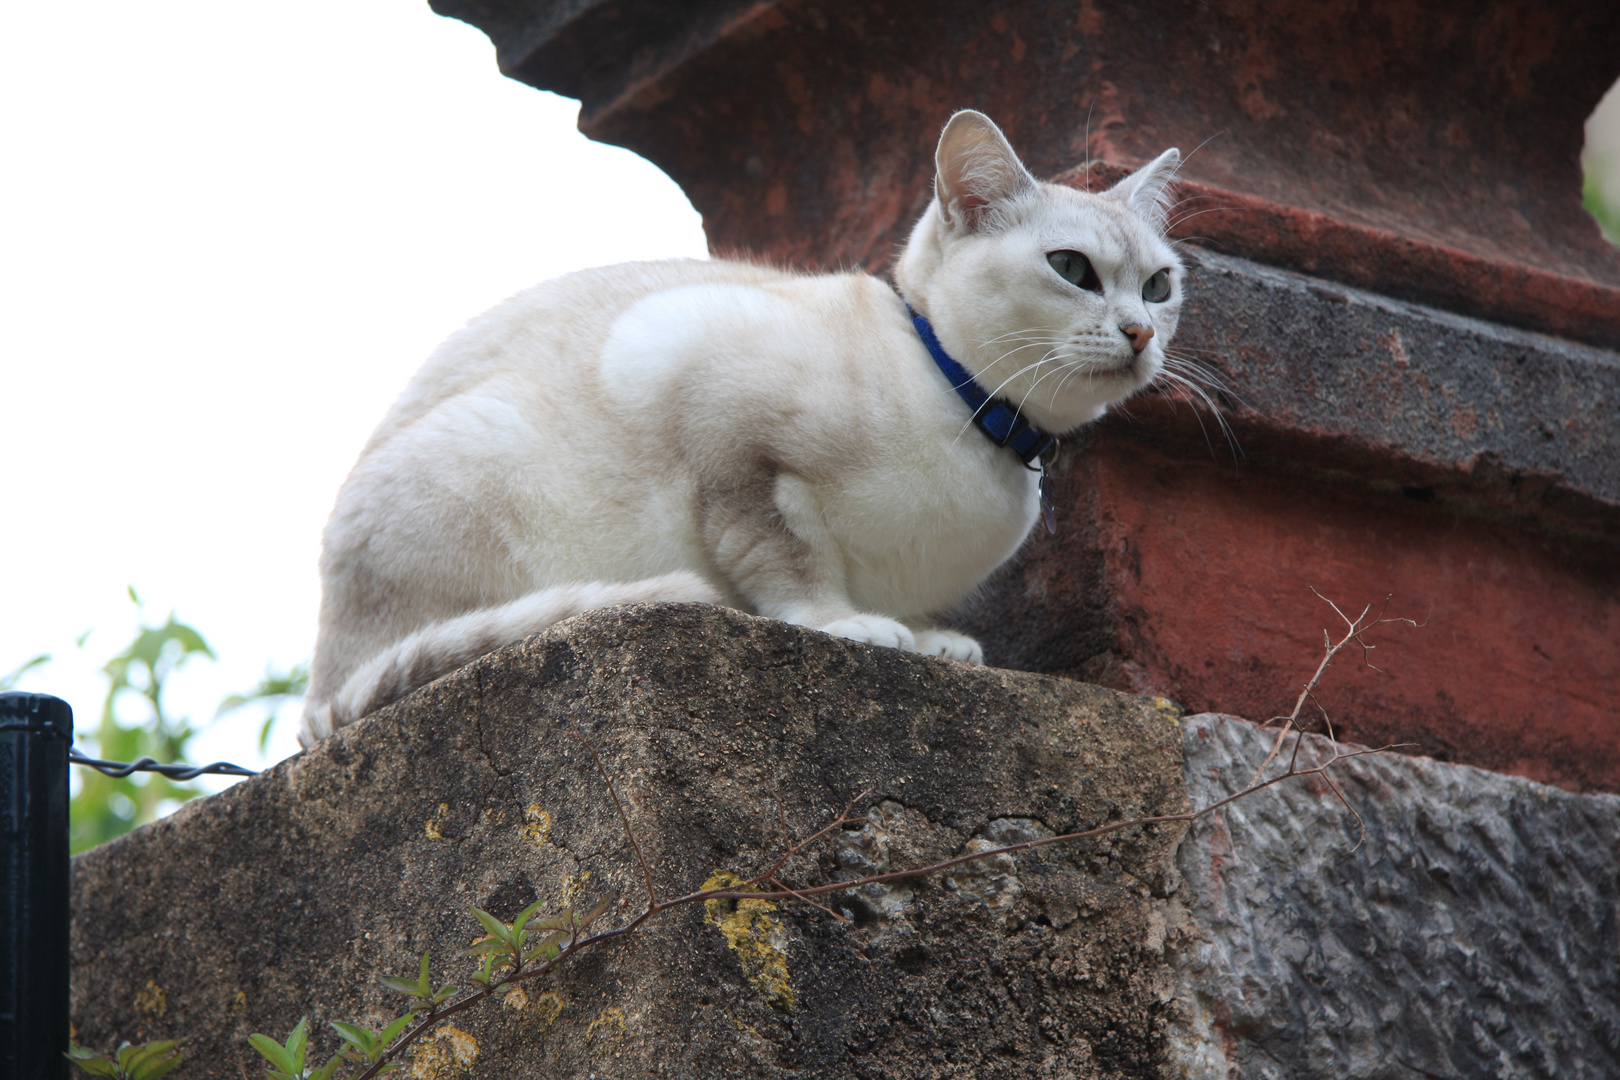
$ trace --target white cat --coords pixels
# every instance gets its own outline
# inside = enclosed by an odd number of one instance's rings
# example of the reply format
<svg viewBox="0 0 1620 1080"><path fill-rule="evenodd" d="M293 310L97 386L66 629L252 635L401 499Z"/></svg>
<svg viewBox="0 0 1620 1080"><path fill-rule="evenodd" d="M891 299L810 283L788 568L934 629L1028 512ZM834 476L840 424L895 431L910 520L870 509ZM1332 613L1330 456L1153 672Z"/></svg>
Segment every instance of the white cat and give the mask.
<svg viewBox="0 0 1620 1080"><path fill-rule="evenodd" d="M982 663L978 643L929 621L958 603L1021 546L1043 509L1039 455L1050 439L1092 420L1159 374L1182 300L1182 265L1162 234L1167 186L1180 159L1174 148L1100 195L1035 181L988 117L966 110L951 117L938 143L935 200L916 226L894 272L899 290L861 273L811 275L723 260L629 264L576 273L521 293L470 324L436 351L375 432L342 489L324 536L322 610L301 739L306 745L481 654L586 609L635 601L717 602L864 642Z"/></svg>

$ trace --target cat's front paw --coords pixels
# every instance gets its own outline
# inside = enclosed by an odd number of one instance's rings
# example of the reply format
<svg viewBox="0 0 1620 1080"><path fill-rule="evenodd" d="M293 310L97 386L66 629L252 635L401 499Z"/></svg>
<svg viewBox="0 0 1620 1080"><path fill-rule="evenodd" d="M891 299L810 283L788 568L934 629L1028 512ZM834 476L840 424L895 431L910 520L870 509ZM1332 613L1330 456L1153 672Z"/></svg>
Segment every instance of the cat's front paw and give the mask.
<svg viewBox="0 0 1620 1080"><path fill-rule="evenodd" d="M916 638L911 630L898 621L877 615L858 614L818 627L823 632L860 642L910 651L916 651Z"/></svg>
<svg viewBox="0 0 1620 1080"><path fill-rule="evenodd" d="M974 638L950 630L932 629L916 632L915 637L915 651L922 654L979 665L983 665L983 648Z"/></svg>

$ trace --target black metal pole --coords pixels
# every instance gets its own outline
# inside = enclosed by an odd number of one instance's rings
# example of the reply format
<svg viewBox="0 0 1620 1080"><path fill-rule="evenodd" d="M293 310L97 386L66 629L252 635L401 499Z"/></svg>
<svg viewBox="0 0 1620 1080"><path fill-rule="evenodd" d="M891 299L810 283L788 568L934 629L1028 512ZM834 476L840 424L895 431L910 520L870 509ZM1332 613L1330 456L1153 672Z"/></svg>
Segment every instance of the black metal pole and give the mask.
<svg viewBox="0 0 1620 1080"><path fill-rule="evenodd" d="M72 740L72 713L68 703L46 694L0 692L0 860L0 930L4 934L0 963L0 1077L18 1080L66 1080L69 1065L63 1056L69 1044L69 822L68 755Z"/></svg>

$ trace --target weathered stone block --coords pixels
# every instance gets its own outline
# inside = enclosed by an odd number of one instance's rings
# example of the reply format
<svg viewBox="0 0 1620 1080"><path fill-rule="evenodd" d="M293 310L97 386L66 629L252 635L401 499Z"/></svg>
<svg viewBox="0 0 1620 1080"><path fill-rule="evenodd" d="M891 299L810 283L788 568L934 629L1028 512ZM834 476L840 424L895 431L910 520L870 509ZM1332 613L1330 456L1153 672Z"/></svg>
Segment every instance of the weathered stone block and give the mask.
<svg viewBox="0 0 1620 1080"><path fill-rule="evenodd" d="M421 950L459 978L469 966L457 956L480 931L465 911L474 904L508 918L534 898L624 898L606 919L630 916L644 900L640 874L608 794L570 729L600 747L663 894L694 892L719 872L754 873L790 835L806 836L862 791L872 819L784 868L790 884L811 884L946 858L972 845L1184 808L1180 735L1174 712L1152 701L1048 677L965 667L856 644L726 610L679 607L596 612L485 658L267 773L76 860L75 1015L81 1041L193 1035L191 1076L238 1076L249 1031L283 1034L307 1011L316 1021L379 1017L403 1000L377 986L374 975L412 973ZM1159 1076L1172 977L1164 956L1177 827L1159 826L837 898L853 926L803 905L684 907L581 959L519 1000L466 1012L452 1022L477 1048L477 1077L692 1077Z"/></svg>
<svg viewBox="0 0 1620 1080"><path fill-rule="evenodd" d="M1191 827L1178 853L1184 900L1204 939L1174 957L1192 1029L1178 1028L1175 1055L1195 1075L1250 1080L1316 1077L1338 1080L1410 1080L1415 1077L1594 1079L1620 1077L1620 796L1579 795L1522 779L1396 753L1343 760L1330 772L1366 830L1321 779L1292 780L1234 804ZM1195 805L1208 805L1241 788L1270 750L1275 734L1235 718L1200 714L1185 720L1187 778ZM1311 736L1300 750L1302 767L1324 760L1327 742Z"/></svg>

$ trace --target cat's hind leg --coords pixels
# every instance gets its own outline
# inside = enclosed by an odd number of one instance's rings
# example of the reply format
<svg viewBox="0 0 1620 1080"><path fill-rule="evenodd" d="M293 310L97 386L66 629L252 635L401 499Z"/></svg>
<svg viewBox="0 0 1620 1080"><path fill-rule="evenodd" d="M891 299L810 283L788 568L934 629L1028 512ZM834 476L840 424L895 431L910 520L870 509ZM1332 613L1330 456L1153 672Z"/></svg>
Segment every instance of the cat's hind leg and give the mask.
<svg viewBox="0 0 1620 1080"><path fill-rule="evenodd" d="M629 603L680 602L723 603L721 593L696 573L683 571L629 583L587 583L548 587L501 605L480 609L417 629L360 665L328 700L307 700L299 740L306 748L325 736L490 651L534 634L565 618L590 610Z"/></svg>
<svg viewBox="0 0 1620 1080"><path fill-rule="evenodd" d="M827 527L812 485L791 474L782 473L750 490L742 489L730 504L713 506L706 530L716 562L757 613L855 641L917 652L916 635L903 621L883 614L858 610L849 599L843 553ZM776 513L762 512L761 507L773 508Z"/></svg>

